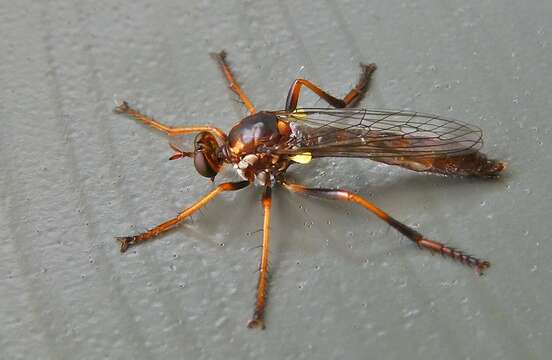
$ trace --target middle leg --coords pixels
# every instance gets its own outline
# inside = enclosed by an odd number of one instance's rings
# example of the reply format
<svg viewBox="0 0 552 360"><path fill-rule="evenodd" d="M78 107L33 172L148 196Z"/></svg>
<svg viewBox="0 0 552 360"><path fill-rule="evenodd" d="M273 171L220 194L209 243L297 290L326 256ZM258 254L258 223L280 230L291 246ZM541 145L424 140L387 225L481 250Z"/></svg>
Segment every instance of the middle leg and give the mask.
<svg viewBox="0 0 552 360"><path fill-rule="evenodd" d="M248 181L242 181L240 182L229 182L220 184L216 188L196 202L196 203L184 210L175 217L143 233L131 236L125 236L116 238L120 243L120 251L125 252L129 247L145 241L149 240L170 229L189 217L198 210L204 206L210 201L222 192L229 191L233 191L242 189L250 184Z"/></svg>
<svg viewBox="0 0 552 360"><path fill-rule="evenodd" d="M256 304L252 320L249 321L248 326L250 328L258 328L263 329L265 328L264 319L264 312L266 304L266 296L268 288L269 277L268 270L269 240L270 214L271 206L271 189L270 185L267 185L263 194L262 201L262 205L264 210L263 233L262 250L261 261L259 271L259 275Z"/></svg>

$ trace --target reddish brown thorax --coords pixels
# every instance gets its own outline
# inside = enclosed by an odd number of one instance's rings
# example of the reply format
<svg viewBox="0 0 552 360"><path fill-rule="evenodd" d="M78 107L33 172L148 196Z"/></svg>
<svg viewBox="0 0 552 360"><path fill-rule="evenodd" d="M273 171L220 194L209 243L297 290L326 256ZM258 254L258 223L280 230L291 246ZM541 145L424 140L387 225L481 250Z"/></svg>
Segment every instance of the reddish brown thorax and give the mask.
<svg viewBox="0 0 552 360"><path fill-rule="evenodd" d="M226 142L224 152L227 161L236 165L241 172L240 174L244 177L250 179L255 176L258 176L260 172L267 172L274 175L286 168L289 161L275 154L271 154L265 150L274 148L279 144L283 143L288 140L291 133L289 126L286 122L279 120L277 116L269 112L259 112L244 118L230 130Z"/></svg>
<svg viewBox="0 0 552 360"><path fill-rule="evenodd" d="M276 145L280 141L281 135L278 129L278 119L274 114L266 112L258 112L258 113L245 117L236 125L230 131L227 140L227 146L232 157L240 157L247 154L251 154L257 152L257 148L262 145L268 147Z"/></svg>

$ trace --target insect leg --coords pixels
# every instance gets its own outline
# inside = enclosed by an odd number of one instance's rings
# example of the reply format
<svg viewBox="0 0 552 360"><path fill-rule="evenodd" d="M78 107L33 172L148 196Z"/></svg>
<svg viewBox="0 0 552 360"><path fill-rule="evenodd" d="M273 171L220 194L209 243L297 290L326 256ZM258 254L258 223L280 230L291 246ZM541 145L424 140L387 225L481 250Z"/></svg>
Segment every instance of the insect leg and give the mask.
<svg viewBox="0 0 552 360"><path fill-rule="evenodd" d="M229 84L230 89L237 94L250 114L255 114L256 110L254 106L245 93L241 88L235 79L226 61L226 51L222 51L218 53L210 53L211 57L218 63L223 73Z"/></svg>
<svg viewBox="0 0 552 360"><path fill-rule="evenodd" d="M226 134L221 130L215 127L207 126L176 127L170 127L158 122L152 118L130 107L126 101L122 101L114 110L116 113L125 113L138 121L144 123L169 135L172 136L206 131L211 133L222 141L226 140Z"/></svg>
<svg viewBox="0 0 552 360"><path fill-rule="evenodd" d="M232 182L222 183L209 193L200 199L194 204L181 212L175 217L143 233L132 236L117 237L116 239L120 242L120 251L125 252L129 247L153 238L165 231L169 230L204 206L219 194L225 191L233 191L242 189L250 184L248 181L243 181L239 182Z"/></svg>
<svg viewBox="0 0 552 360"><path fill-rule="evenodd" d="M271 186L266 186L262 199L262 206L264 210L263 232L262 253L259 271L259 278L258 283L257 296L254 313L252 319L248 324L248 328L258 328L263 329L265 328L264 319L264 311L266 303L266 297L268 285L268 266L269 244L270 211L271 209Z"/></svg>
<svg viewBox="0 0 552 360"><path fill-rule="evenodd" d="M317 197L335 200L348 201L353 202L367 209L386 222L420 247L427 249L433 252L437 252L454 260L476 269L480 274L491 265L489 262L467 254L461 251L445 245L441 243L427 239L424 236L408 226L400 222L389 215L364 198L347 190L337 189L313 188L308 188L298 184L294 184L283 181L283 186L292 191L303 193Z"/></svg>
<svg viewBox="0 0 552 360"><path fill-rule="evenodd" d="M329 94L308 80L302 79L296 79L291 86L286 101L286 111L289 112L296 110L301 87L304 86L319 96L333 107L340 108L350 107L356 104L362 97L367 90L371 75L376 69L376 65L372 63L367 65L361 63L362 72L359 80L355 87L342 99L337 98Z"/></svg>

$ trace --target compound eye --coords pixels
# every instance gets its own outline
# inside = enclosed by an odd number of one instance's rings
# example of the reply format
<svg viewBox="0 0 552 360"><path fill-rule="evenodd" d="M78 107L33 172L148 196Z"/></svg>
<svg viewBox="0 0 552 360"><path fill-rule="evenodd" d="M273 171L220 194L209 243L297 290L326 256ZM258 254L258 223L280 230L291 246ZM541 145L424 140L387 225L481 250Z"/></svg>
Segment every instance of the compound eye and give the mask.
<svg viewBox="0 0 552 360"><path fill-rule="evenodd" d="M212 167L205 155L201 150L199 150L194 153L194 165L198 173L203 176L209 178L213 179L217 174L217 173Z"/></svg>

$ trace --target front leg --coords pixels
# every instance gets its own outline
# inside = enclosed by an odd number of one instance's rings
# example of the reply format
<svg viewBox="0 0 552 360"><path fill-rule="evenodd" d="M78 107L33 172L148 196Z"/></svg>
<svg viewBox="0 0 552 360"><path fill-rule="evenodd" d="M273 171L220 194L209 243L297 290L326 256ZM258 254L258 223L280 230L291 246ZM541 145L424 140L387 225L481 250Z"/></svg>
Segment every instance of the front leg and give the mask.
<svg viewBox="0 0 552 360"><path fill-rule="evenodd" d="M248 181L243 181L239 182L234 182L222 183L209 193L203 197L194 204L180 213L175 217L143 233L131 236L118 237L116 238L120 243L120 251L125 252L129 247L156 237L157 235L170 229L193 214L222 192L227 191L233 191L242 189L250 184Z"/></svg>
<svg viewBox="0 0 552 360"><path fill-rule="evenodd" d="M207 126L174 127L170 127L159 122L148 116L143 114L136 110L130 107L126 101L123 101L113 110L117 113L125 113L138 121L146 124L171 136L187 134L199 132L209 132L218 138L223 142L226 138L226 134L221 130L215 127Z"/></svg>

